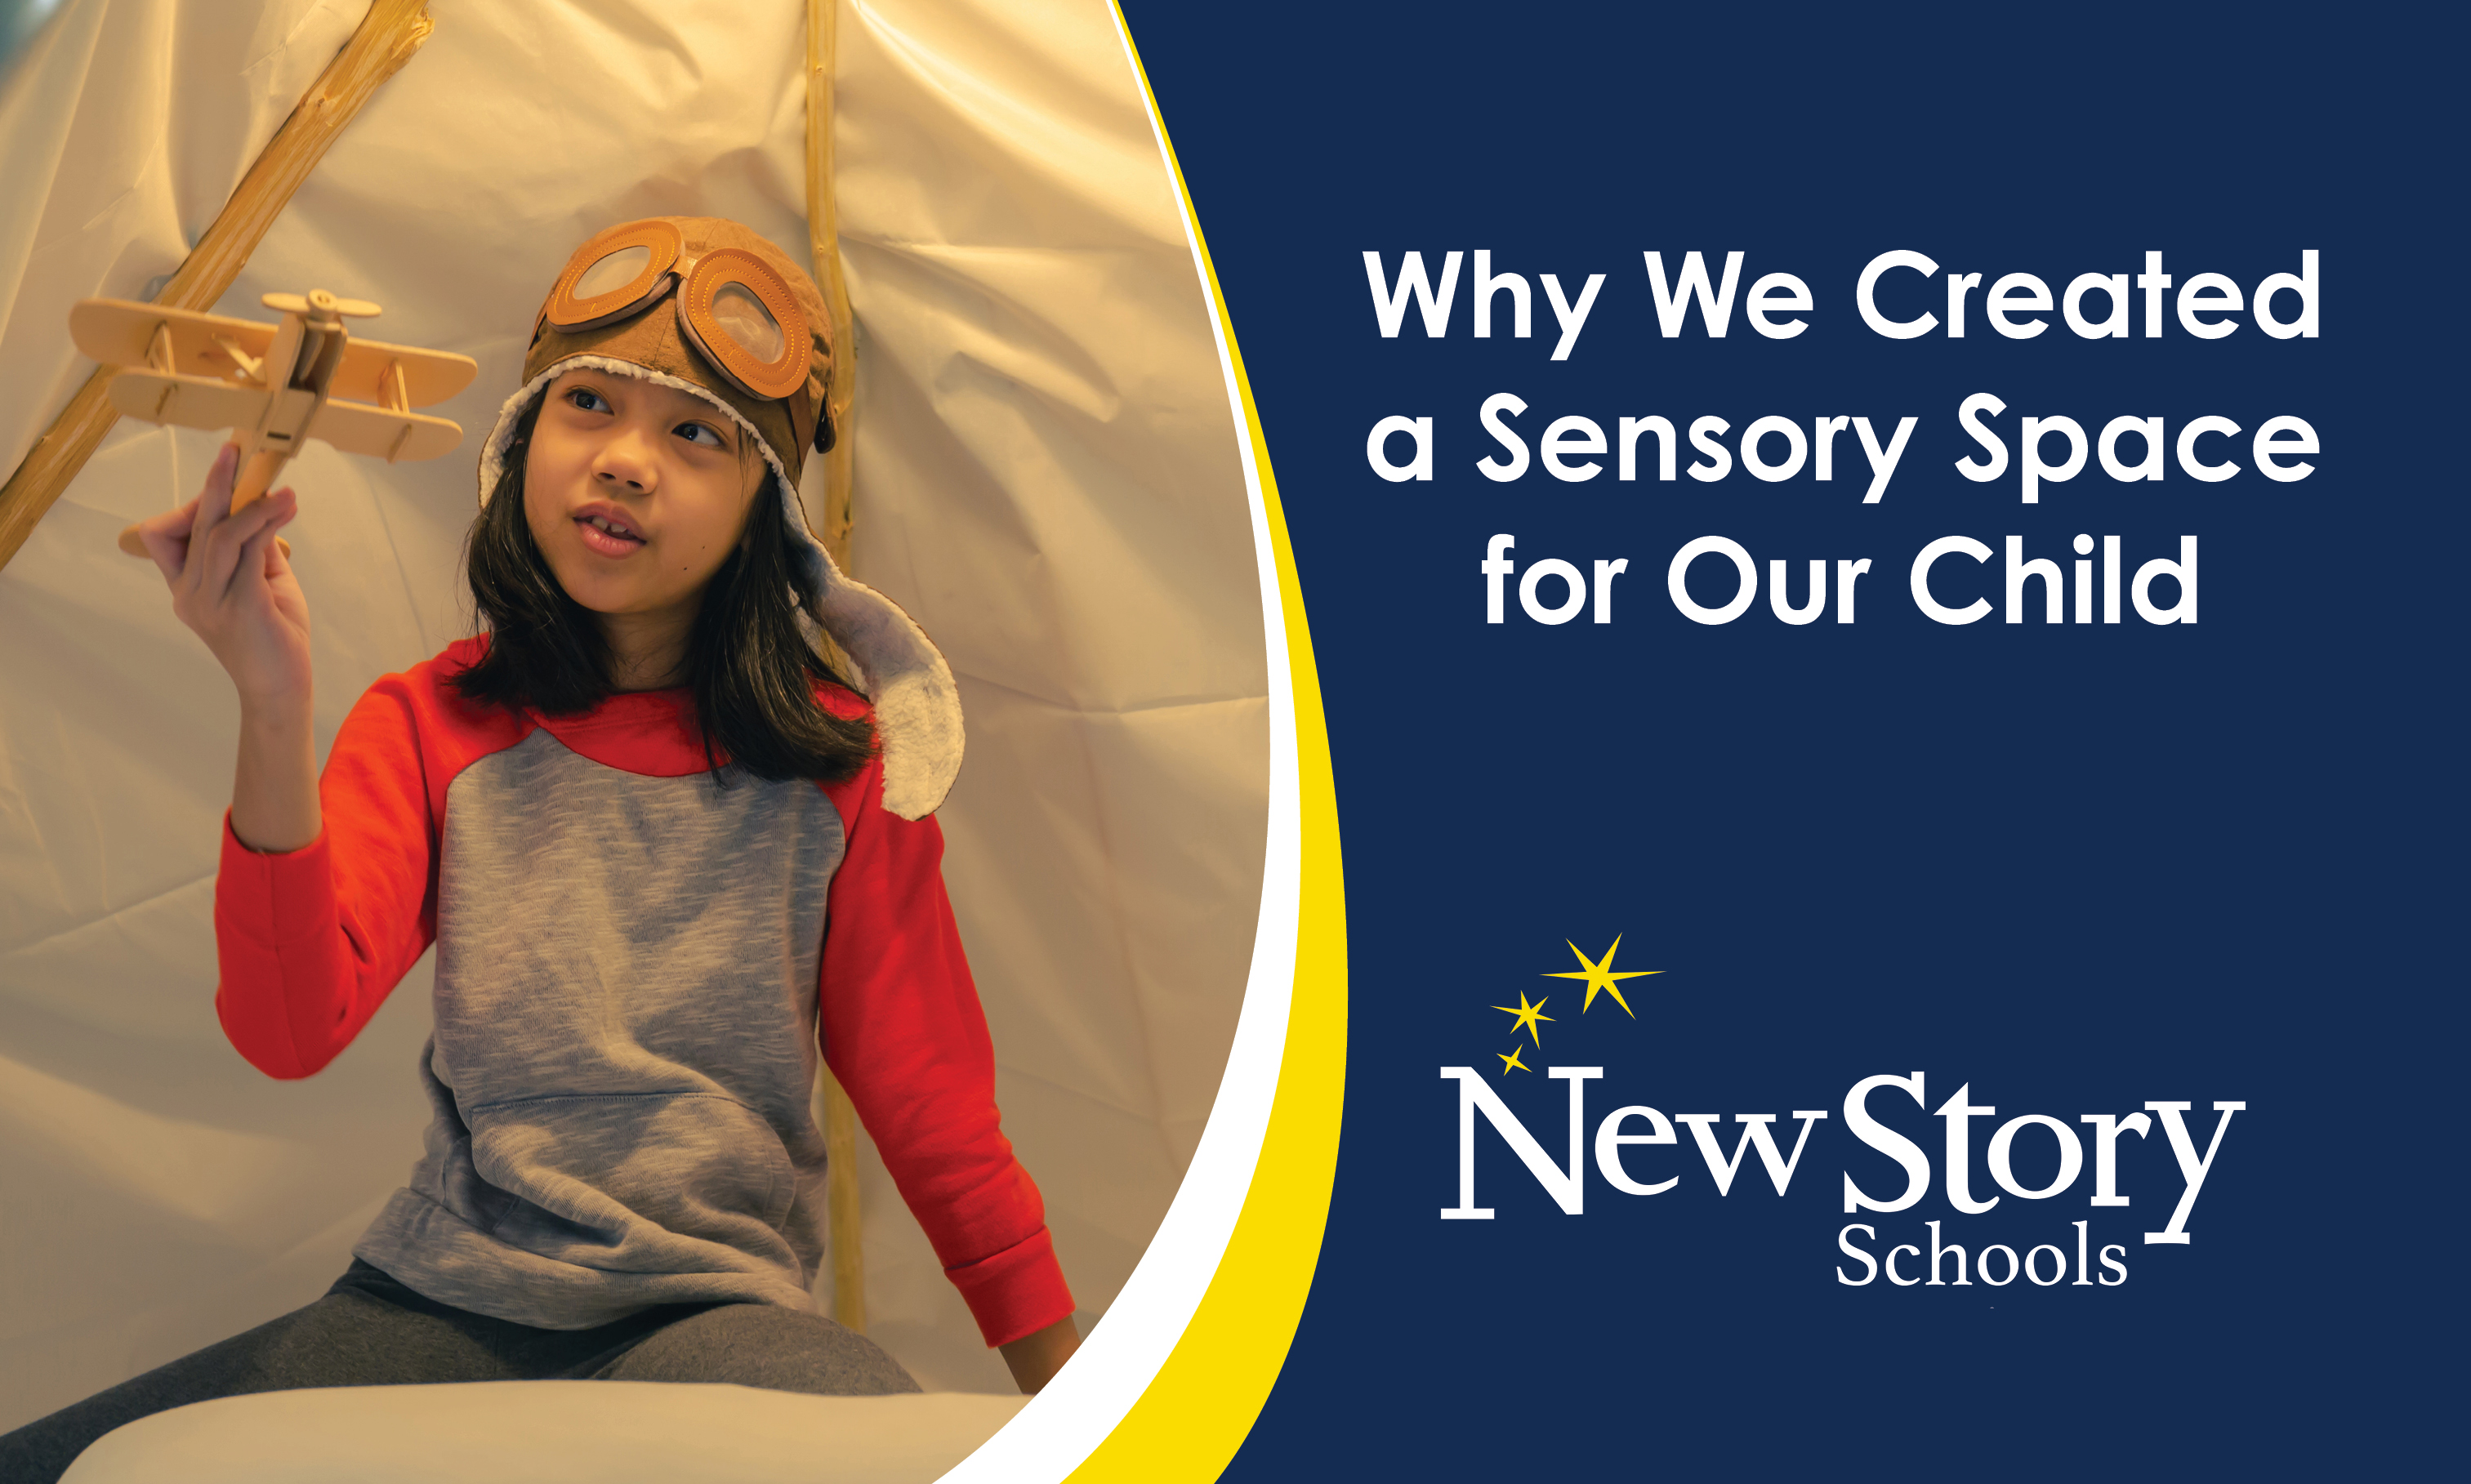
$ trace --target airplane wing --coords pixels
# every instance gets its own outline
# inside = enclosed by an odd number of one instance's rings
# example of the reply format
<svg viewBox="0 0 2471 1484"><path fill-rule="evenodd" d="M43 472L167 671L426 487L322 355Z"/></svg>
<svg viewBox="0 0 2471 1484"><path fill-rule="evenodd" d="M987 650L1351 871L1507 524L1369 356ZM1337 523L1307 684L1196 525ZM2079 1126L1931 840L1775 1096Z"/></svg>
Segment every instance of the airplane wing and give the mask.
<svg viewBox="0 0 2471 1484"><path fill-rule="evenodd" d="M173 364L159 369L182 376L234 378L247 374L242 364L232 353L235 349L253 363L265 356L276 334L275 325L130 301L90 298L74 305L70 318L72 337L81 352L105 365L146 367L157 327L168 333Z"/></svg>
<svg viewBox="0 0 2471 1484"><path fill-rule="evenodd" d="M130 301L88 298L72 307L71 335L81 352L106 365L148 367L158 327L166 333L173 361L154 369L178 375L257 380L256 364L269 353L279 330L275 325ZM390 401L389 371L400 368L403 402L406 407L429 406L457 394L472 382L478 369L473 359L457 354L354 338L348 339L344 356L328 389L331 396L383 407Z"/></svg>
<svg viewBox="0 0 2471 1484"><path fill-rule="evenodd" d="M264 414L268 392L213 378L173 375L133 368L121 370L109 384L109 398L118 412L140 420L206 429L254 428ZM460 444L462 429L449 419L331 399L318 412L305 433L345 452L382 458L391 462L422 460L443 456Z"/></svg>
<svg viewBox="0 0 2471 1484"><path fill-rule="evenodd" d="M478 365L470 358L456 354L353 338L347 342L344 356L330 385L331 396L384 407L388 401L387 379L390 366L401 366L405 407L432 406L464 389L475 378Z"/></svg>
<svg viewBox="0 0 2471 1484"><path fill-rule="evenodd" d="M459 425L451 420L417 413L400 412L349 401L330 400L319 410L307 430L307 436L318 438L344 452L384 458L389 462L421 460L443 456L459 446L463 433Z"/></svg>
<svg viewBox="0 0 2471 1484"><path fill-rule="evenodd" d="M122 414L144 421L207 429L255 428L264 412L268 395L264 389L232 384L215 377L167 374L140 368L122 369L109 383L108 393L113 408Z"/></svg>

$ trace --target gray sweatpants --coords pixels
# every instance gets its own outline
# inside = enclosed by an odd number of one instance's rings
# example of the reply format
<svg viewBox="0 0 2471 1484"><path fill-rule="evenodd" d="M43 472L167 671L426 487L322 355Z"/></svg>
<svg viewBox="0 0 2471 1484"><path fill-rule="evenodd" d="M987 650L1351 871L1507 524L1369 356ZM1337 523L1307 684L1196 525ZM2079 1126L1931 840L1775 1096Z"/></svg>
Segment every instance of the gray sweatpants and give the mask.
<svg viewBox="0 0 2471 1484"><path fill-rule="evenodd" d="M919 1391L917 1383L876 1344L820 1315L756 1304L667 1305L588 1331L553 1331L498 1320L427 1300L358 1259L323 1297L298 1310L131 1379L0 1438L0 1480L10 1484L52 1484L88 1445L125 1423L196 1402L253 1393L314 1387L552 1378L720 1382L812 1395L870 1395Z"/></svg>

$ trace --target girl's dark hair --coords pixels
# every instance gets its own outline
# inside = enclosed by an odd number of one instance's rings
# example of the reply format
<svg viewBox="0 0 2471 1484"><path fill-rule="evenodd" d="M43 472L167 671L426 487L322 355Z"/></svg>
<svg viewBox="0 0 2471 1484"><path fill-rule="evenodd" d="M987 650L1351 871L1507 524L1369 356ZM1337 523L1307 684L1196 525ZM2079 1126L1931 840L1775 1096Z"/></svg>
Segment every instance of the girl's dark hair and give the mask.
<svg viewBox="0 0 2471 1484"><path fill-rule="evenodd" d="M791 555L767 468L742 539L708 585L689 638L686 661L703 746L718 784L726 782L719 756L762 778L841 781L859 771L876 753L869 723L833 716L813 696L816 679L845 684L805 637L796 610L817 611L817 583ZM496 489L466 538L466 581L491 637L482 660L452 680L466 699L553 716L586 712L612 694L608 648L594 616L565 593L535 544L525 512L524 474L530 437L544 399L536 399L518 421Z"/></svg>

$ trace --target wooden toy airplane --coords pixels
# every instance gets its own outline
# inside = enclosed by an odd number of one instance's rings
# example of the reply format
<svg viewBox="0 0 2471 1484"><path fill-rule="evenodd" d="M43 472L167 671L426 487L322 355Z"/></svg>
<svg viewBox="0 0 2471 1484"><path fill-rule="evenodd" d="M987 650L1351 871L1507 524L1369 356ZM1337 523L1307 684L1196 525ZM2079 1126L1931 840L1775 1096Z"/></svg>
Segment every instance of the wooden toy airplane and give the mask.
<svg viewBox="0 0 2471 1484"><path fill-rule="evenodd" d="M103 364L122 367L109 383L109 400L119 413L150 422L231 431L242 459L231 506L235 512L267 493L283 464L312 436L343 451L398 460L438 458L459 445L462 430L454 421L409 411L452 397L474 380L477 363L461 355L352 339L342 320L377 316L380 306L315 290L307 295L266 294L260 303L285 316L278 325L120 300L87 299L72 308L71 332L79 350ZM145 549L132 525L118 538L121 550L143 557Z"/></svg>

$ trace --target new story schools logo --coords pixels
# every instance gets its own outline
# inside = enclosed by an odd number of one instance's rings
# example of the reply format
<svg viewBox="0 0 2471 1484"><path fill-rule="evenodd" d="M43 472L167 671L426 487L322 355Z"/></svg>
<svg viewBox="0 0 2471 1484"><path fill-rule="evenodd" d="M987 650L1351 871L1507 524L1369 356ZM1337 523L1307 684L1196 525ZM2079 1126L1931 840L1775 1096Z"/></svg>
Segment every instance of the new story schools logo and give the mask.
<svg viewBox="0 0 2471 1484"><path fill-rule="evenodd" d="M1843 1285L1867 1286L1883 1275L1895 1286L2007 1285L2022 1273L2033 1284L2116 1287L2128 1282L2126 1243L2100 1244L2098 1271L2089 1261L2091 1217L2070 1221L2074 1239L2033 1245L2022 1256L2004 1242L1984 1245L1977 1255L1944 1237L1942 1219L1923 1222L1914 1240L1886 1245L1871 1222L1847 1223L1837 1233L1837 1251L1861 1265L1855 1277L1839 1261L1835 1277ZM1709 1113L1667 1114L1636 1102L1614 1108L1595 1123L1591 1162L1604 1184L1630 1197L1662 1196L1683 1183L1680 1172L1650 1184L1636 1175L1624 1151L1638 1146L1678 1144L1676 1125L1687 1126L1719 1198L1730 1198L1747 1154L1753 1149L1777 1195L1786 1195L1816 1124L1831 1117L1825 1109L1793 1110L1800 1128L1789 1155L1781 1151L1772 1132L1777 1114L1733 1114L1741 1131L1728 1155L1715 1132L1725 1116ZM1444 1220L1494 1220L1494 1210L1476 1205L1477 1114L1481 1114L1550 1198L1568 1215L1583 1215L1588 1183L1587 1082L1606 1077L1603 1066L1550 1066L1542 1073L1568 1086L1567 1164L1559 1166L1476 1068L1443 1066L1440 1075L1458 1083L1458 1204L1439 1211ZM2159 1120L2183 1184L2165 1228L2142 1233L2143 1244L2187 1245L2191 1213L2241 1100L2215 1101L2211 1137L2201 1157L2185 1119L2191 1101L2156 1099L2135 1112L2080 1114L2094 1145L2091 1208L2129 1208L2133 1197L2120 1190L2119 1140L2148 1138ZM2000 1190L2022 1201L2049 1201L2072 1191L2085 1169L2084 1141L2068 1121L2048 1114L2026 1112L1995 1126L1983 1151L1983 1164ZM1881 1200L1843 1172L1843 1214L1903 1213L1920 1202L1933 1185L1932 1162L1919 1143L1881 1122L1869 1106L1874 1094L1901 1093L1927 1109L1924 1072L1869 1074L1853 1082L1841 1103L1844 1124L1861 1144L1892 1161L1906 1175L1902 1193ZM1940 1181L1950 1208L1967 1217L1989 1213L2005 1196L1974 1194L1973 1119L1996 1117L1996 1106L1972 1104L1968 1080L1929 1115L1945 1120ZM1619 983L1664 971L1614 971L1619 938L1596 960L1570 943L1581 968L1539 976L1585 982L1580 1016L1595 1008L1600 994L1636 1022ZM1551 995L1532 1001L1520 991L1518 1004L1490 1007L1511 1016L1515 1041L1495 1078L1534 1072L1523 1053L1540 1050ZM2056 1146L2056 1171L2039 1187L2023 1185L2015 1168L2017 1141L2036 1131ZM1909 1254L1920 1272L1901 1265Z"/></svg>

